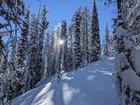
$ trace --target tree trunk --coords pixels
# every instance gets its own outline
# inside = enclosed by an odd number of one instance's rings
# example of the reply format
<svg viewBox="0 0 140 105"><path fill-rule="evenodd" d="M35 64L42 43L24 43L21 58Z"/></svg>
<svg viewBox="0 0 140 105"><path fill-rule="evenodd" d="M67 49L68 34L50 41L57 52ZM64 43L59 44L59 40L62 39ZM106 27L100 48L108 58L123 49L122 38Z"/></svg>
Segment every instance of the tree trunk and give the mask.
<svg viewBox="0 0 140 105"><path fill-rule="evenodd" d="M123 0L117 0L117 3L118 13L122 12L121 11L121 2L122 4Z"/></svg>

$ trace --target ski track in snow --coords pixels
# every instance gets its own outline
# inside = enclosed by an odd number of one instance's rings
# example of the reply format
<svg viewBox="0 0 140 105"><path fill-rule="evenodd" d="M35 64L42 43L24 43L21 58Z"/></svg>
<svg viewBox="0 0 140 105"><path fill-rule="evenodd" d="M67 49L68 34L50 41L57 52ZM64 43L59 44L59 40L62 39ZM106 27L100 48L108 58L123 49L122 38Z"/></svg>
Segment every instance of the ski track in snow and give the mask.
<svg viewBox="0 0 140 105"><path fill-rule="evenodd" d="M115 70L114 69L114 57L109 57L111 58L106 58L103 60L98 61L90 64L85 67L72 72L63 74L62 79L58 84L54 77L50 77L45 79L40 86L16 98L12 101L12 105L119 105L119 103L115 90L115 88L112 74Z"/></svg>

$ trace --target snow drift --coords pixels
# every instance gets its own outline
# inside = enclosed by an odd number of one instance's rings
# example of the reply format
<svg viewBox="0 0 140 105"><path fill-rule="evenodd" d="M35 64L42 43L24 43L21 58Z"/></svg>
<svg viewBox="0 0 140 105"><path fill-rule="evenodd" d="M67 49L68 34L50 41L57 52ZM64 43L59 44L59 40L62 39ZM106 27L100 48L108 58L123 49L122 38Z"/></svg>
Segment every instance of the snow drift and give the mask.
<svg viewBox="0 0 140 105"><path fill-rule="evenodd" d="M118 105L119 103L115 91L114 83L112 74L114 71L114 59L113 57L111 58L106 58L97 62L93 63L90 64L85 67L69 73L65 73L61 76L61 80L57 81L56 77L49 77L45 79L42 81L40 86L16 98L12 100L12 105Z"/></svg>

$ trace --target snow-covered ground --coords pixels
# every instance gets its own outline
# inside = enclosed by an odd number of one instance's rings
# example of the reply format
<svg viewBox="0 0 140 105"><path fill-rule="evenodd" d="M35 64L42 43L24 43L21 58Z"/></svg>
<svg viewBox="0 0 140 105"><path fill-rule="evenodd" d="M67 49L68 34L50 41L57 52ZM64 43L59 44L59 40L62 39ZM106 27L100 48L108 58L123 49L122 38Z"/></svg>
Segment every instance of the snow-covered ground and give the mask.
<svg viewBox="0 0 140 105"><path fill-rule="evenodd" d="M50 77L45 79L40 86L16 98L12 101L12 105L119 105L119 103L118 99L116 95L113 78L112 74L115 70L114 69L114 58L112 57L108 58L106 58L103 60L97 61L99 62L92 63L81 69L76 70L69 73L65 74L62 75L62 79L58 84L56 78L54 77Z"/></svg>

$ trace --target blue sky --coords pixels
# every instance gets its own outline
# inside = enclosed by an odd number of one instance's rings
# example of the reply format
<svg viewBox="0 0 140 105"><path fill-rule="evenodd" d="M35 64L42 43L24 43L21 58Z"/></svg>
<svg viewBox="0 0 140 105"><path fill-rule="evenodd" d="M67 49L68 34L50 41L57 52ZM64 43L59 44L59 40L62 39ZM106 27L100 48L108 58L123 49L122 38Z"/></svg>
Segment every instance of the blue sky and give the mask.
<svg viewBox="0 0 140 105"><path fill-rule="evenodd" d="M60 22L61 24L62 19L66 19L67 20L67 24L69 25L71 21L71 18L74 13L77 9L77 8L81 6L83 9L86 5L89 9L91 14L92 10L92 0L38 0L40 1L36 0L24 0L25 2L26 7L30 6L31 8L31 13L37 13L39 10L40 4L42 8L45 3L47 6L47 8L49 12L48 17L49 25L52 29L52 27ZM111 12L114 10L116 10L116 7L111 5L109 7L105 8L104 3L100 0L96 0L97 2L96 1L97 6L99 22L100 29L101 41L102 41L105 30L107 17L109 22L108 21L110 31L112 31L111 24L112 26L112 18L113 18L117 15Z"/></svg>

